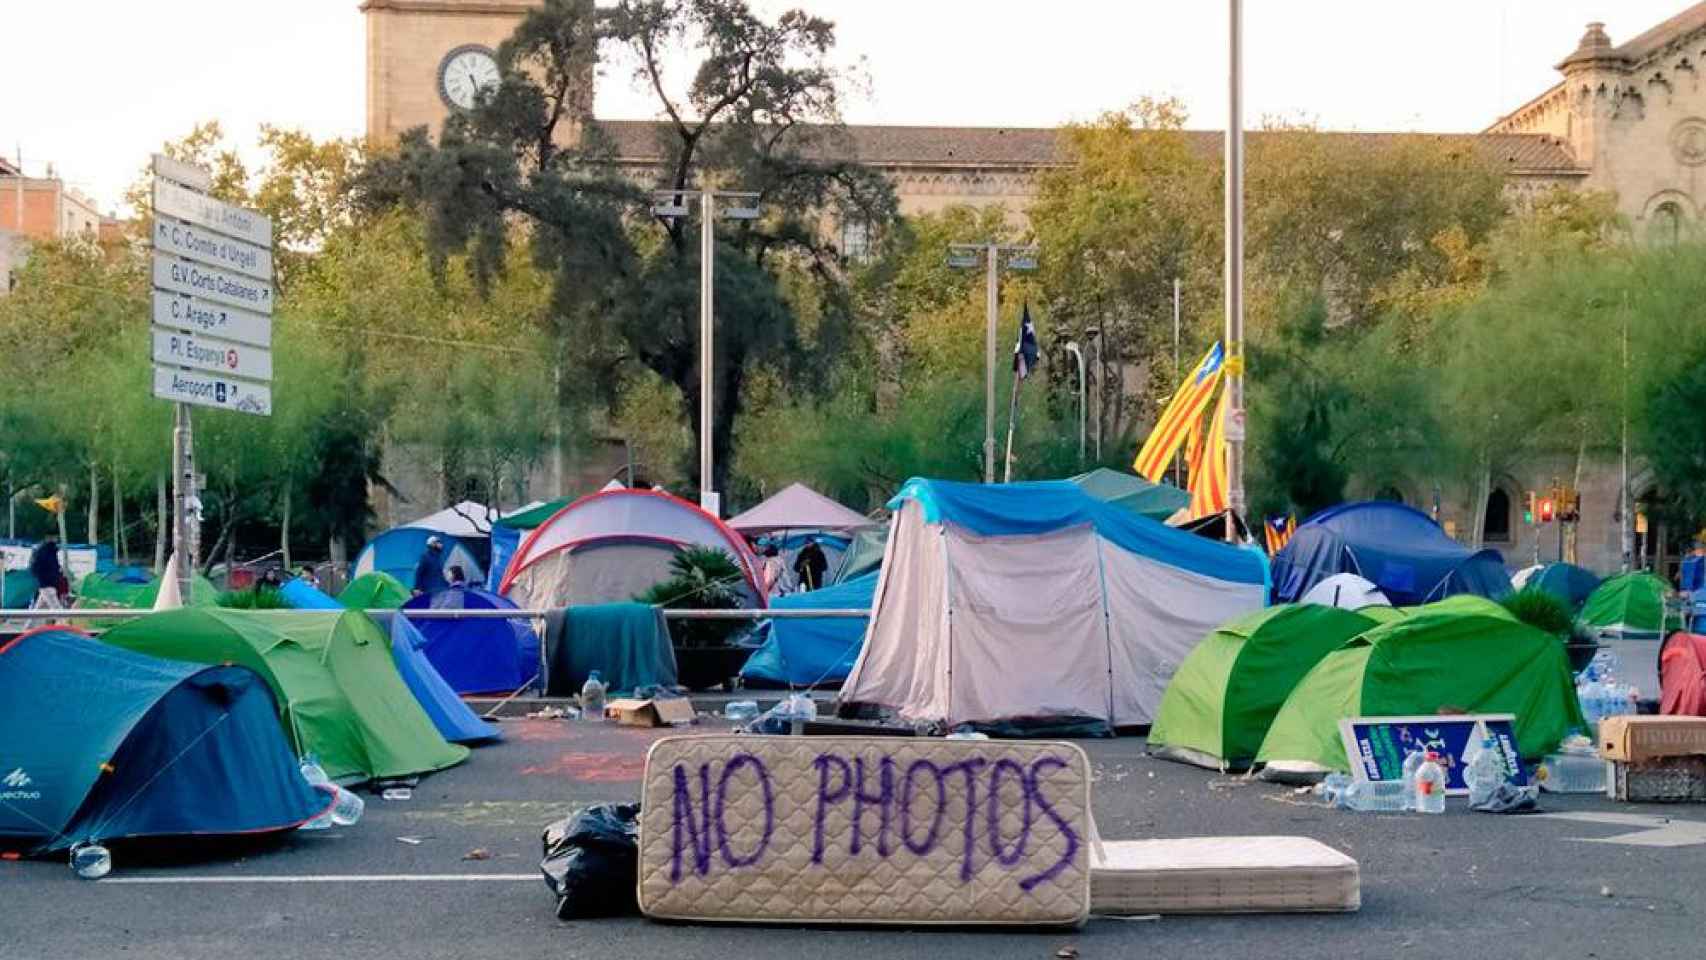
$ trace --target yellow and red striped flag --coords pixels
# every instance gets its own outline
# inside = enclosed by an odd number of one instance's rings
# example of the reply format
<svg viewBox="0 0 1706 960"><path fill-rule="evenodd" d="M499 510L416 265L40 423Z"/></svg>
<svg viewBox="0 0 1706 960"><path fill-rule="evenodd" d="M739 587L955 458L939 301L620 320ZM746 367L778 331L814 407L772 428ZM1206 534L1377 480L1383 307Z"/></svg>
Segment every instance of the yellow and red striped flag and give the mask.
<svg viewBox="0 0 1706 960"><path fill-rule="evenodd" d="M1180 386L1166 407L1134 460L1134 472L1153 482L1160 482L1168 462L1185 439L1193 422L1199 420L1206 409L1222 376L1224 354L1221 343L1217 342Z"/></svg>
<svg viewBox="0 0 1706 960"><path fill-rule="evenodd" d="M1186 455L1186 489L1189 490L1195 487L1203 464L1204 450L1204 430L1201 416L1191 422Z"/></svg>
<svg viewBox="0 0 1706 960"><path fill-rule="evenodd" d="M1228 508L1229 488L1225 426L1228 404L1228 393L1223 391L1211 422L1205 442L1201 468L1193 474L1191 485L1190 517L1197 519L1224 511Z"/></svg>
<svg viewBox="0 0 1706 960"><path fill-rule="evenodd" d="M1275 555L1286 546L1295 531L1295 517L1290 514L1269 516L1264 524L1267 549L1270 556Z"/></svg>

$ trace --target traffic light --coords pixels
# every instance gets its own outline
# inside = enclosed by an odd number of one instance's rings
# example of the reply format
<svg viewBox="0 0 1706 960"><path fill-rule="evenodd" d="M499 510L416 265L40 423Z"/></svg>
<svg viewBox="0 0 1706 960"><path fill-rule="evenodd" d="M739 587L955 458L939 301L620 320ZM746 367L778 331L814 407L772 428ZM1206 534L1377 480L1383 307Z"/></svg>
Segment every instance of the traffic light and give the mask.
<svg viewBox="0 0 1706 960"><path fill-rule="evenodd" d="M1531 525L1535 523L1537 497L1535 491L1529 490L1526 495L1523 519L1523 523Z"/></svg>
<svg viewBox="0 0 1706 960"><path fill-rule="evenodd" d="M1551 498L1544 498L1539 501L1539 510L1538 515L1541 523L1550 523L1554 520L1555 514L1555 501Z"/></svg>

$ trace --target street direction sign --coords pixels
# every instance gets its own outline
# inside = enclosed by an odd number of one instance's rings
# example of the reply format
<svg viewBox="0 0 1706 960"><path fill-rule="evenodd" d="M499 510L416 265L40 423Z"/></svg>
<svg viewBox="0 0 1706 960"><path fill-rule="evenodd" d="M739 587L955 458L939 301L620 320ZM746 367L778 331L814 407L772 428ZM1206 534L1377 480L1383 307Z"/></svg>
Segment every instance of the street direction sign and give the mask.
<svg viewBox="0 0 1706 960"><path fill-rule="evenodd" d="M154 184L154 208L157 215L175 217L244 241L268 247L272 245L273 231L271 220L260 213L234 206L186 188L169 180L156 177Z"/></svg>
<svg viewBox="0 0 1706 960"><path fill-rule="evenodd" d="M214 408L261 415L270 415L272 404L270 388L264 384L181 370L155 365L153 394L159 398Z"/></svg>
<svg viewBox="0 0 1706 960"><path fill-rule="evenodd" d="M156 327L152 331L154 360L160 364L183 366L210 373L270 381L272 377L272 359L270 351L262 347L209 338L173 329Z"/></svg>
<svg viewBox="0 0 1706 960"><path fill-rule="evenodd" d="M187 186L193 190L205 192L211 188L212 182L211 174L206 169L176 160L168 156L156 153L152 155L152 171L157 176Z"/></svg>
<svg viewBox="0 0 1706 960"><path fill-rule="evenodd" d="M153 267L153 284L155 288L178 292L268 315L273 311L273 290L269 281L259 280L231 271L183 260L165 252L155 251Z"/></svg>
<svg viewBox="0 0 1706 960"><path fill-rule="evenodd" d="M273 275L272 253L269 249L224 236L204 228L167 219L155 218L152 246L158 251L171 253L217 267L241 273L257 279L270 281Z"/></svg>
<svg viewBox="0 0 1706 960"><path fill-rule="evenodd" d="M271 345L272 319L267 316L216 303L161 290L154 290L152 300L152 318L155 325L207 335L221 339L265 347Z"/></svg>

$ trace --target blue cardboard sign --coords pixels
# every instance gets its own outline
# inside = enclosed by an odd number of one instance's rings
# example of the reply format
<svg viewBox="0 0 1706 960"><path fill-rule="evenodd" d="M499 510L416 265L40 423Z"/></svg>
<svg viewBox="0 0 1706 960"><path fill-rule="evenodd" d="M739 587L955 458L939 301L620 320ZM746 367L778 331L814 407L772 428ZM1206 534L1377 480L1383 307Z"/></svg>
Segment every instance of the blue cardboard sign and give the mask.
<svg viewBox="0 0 1706 960"><path fill-rule="evenodd" d="M1507 776L1517 786L1527 786L1528 778L1519 757L1514 730L1514 714L1466 714L1452 715L1342 718L1339 730L1355 781L1400 781L1405 756L1416 746L1437 752L1447 775L1447 796L1467 795L1468 787L1463 781L1464 754L1471 741L1491 734L1504 760Z"/></svg>

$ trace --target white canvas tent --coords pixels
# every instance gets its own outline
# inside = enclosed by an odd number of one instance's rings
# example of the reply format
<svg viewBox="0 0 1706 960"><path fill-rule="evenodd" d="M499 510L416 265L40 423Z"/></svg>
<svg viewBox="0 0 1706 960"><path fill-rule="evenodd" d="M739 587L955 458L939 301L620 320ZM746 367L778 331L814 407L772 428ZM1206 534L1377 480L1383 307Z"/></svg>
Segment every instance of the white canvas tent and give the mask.
<svg viewBox="0 0 1706 960"><path fill-rule="evenodd" d="M786 530L818 530L829 531L850 530L871 525L871 521L863 515L799 483L793 483L755 506L728 521L728 527L747 535Z"/></svg>
<svg viewBox="0 0 1706 960"><path fill-rule="evenodd" d="M492 523L499 517L499 513L486 505L472 501L463 501L457 504L402 525L409 528L426 529L445 535L461 538L478 538L489 537Z"/></svg>
<svg viewBox="0 0 1706 960"><path fill-rule="evenodd" d="M1389 599L1370 581L1353 573L1346 572L1333 575L1321 581L1301 597L1299 602L1339 607L1350 611L1372 606L1391 606Z"/></svg>
<svg viewBox="0 0 1706 960"><path fill-rule="evenodd" d="M1261 554L1179 531L1094 499L1067 481L984 485L913 479L889 503L894 515L864 648L840 694L841 701L886 706L908 722L977 723L1092 719L1116 726L1150 723L1172 673L1199 639L1227 620L1264 606L1266 563Z"/></svg>

